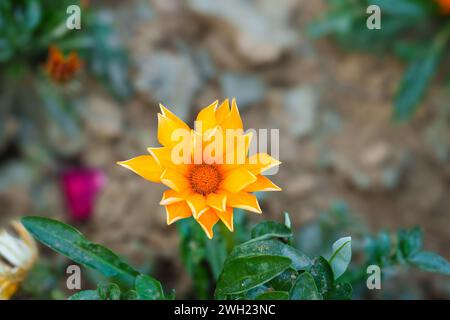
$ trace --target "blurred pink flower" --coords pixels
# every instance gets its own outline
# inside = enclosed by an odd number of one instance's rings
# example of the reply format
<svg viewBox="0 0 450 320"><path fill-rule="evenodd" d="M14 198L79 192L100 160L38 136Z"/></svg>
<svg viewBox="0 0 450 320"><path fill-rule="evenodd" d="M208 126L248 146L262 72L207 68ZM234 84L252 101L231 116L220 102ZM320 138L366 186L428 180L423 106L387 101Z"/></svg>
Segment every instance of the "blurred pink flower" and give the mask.
<svg viewBox="0 0 450 320"><path fill-rule="evenodd" d="M103 188L106 182L106 178L104 174L101 170L89 168L73 168L64 171L61 176L62 184L62 190L66 203L67 208L71 219L75 221L84 221L90 218L93 212L95 202L98 194Z"/></svg>

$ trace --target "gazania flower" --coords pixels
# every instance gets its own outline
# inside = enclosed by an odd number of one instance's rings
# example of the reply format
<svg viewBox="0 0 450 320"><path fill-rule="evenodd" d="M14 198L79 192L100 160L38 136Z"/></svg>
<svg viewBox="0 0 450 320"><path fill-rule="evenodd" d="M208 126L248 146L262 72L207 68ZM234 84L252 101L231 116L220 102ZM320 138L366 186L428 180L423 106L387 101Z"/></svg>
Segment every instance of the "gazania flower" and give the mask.
<svg viewBox="0 0 450 320"><path fill-rule="evenodd" d="M436 1L440 7L441 14L442 13L447 15L450 14L450 0L436 0Z"/></svg>
<svg viewBox="0 0 450 320"><path fill-rule="evenodd" d="M37 258L38 253L36 244L34 240L24 227L18 222L13 222L12 225L17 233L18 237L13 236L4 230L0 230L0 300L9 299L16 291L19 285L25 278L27 274L34 264Z"/></svg>
<svg viewBox="0 0 450 320"><path fill-rule="evenodd" d="M257 191L277 191L282 190L261 173L281 163L265 153L248 154L252 134L243 133L243 124L234 98L231 108L227 99L219 105L217 101L200 111L195 122L195 130L191 130L188 125L160 104L161 112L158 116L158 139L162 147L148 148L150 155L143 155L118 163L150 181L165 184L169 189L163 195L160 204L166 207L167 224L171 224L181 219L193 217L201 226L209 238L213 238L213 227L220 220L233 232L233 208L239 208L258 213L262 213L256 197L253 193Z"/></svg>
<svg viewBox="0 0 450 320"><path fill-rule="evenodd" d="M78 56L76 52L71 52L66 58L62 53L57 47L52 46L49 48L49 52L45 68L52 80L58 83L63 83L68 81L74 77L74 76L81 67L82 63Z"/></svg>

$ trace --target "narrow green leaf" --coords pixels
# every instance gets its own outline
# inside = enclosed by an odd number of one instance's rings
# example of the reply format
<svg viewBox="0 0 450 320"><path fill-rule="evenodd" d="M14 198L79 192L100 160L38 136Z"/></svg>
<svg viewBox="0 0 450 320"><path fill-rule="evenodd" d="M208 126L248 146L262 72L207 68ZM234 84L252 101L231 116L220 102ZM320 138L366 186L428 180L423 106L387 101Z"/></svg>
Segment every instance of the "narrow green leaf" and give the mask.
<svg viewBox="0 0 450 320"><path fill-rule="evenodd" d="M135 288L138 295L140 299L145 300L164 300L164 295L163 290L160 282L149 276L145 275L140 275L136 277L135 284Z"/></svg>
<svg viewBox="0 0 450 320"><path fill-rule="evenodd" d="M308 272L304 272L300 274L296 282L290 292L290 300L322 300L322 296L319 292L314 279L312 275Z"/></svg>
<svg viewBox="0 0 450 320"><path fill-rule="evenodd" d="M271 280L288 268L289 268L292 262L289 258L277 256L261 255L257 256L253 256L233 259L231 261L227 261L217 283L216 296L241 293L249 290L265 283Z"/></svg>
<svg viewBox="0 0 450 320"><path fill-rule="evenodd" d="M292 226L289 214L288 212L284 212L285 222L286 223L284 223L287 228L292 229Z"/></svg>
<svg viewBox="0 0 450 320"><path fill-rule="evenodd" d="M352 253L351 244L351 237L344 237L339 239L334 243L332 247L333 251L331 258L330 257L329 262L333 272L334 278L335 279L339 278L346 270L351 260Z"/></svg>
<svg viewBox="0 0 450 320"><path fill-rule="evenodd" d="M445 259L439 255L435 253L431 252L427 252L423 251L425 252L420 252L408 258L409 263L410 263L423 270L431 272L437 272L446 275L450 275L450 263Z"/></svg>
<svg viewBox="0 0 450 320"><path fill-rule="evenodd" d="M438 35L431 46L429 50L419 54L416 58L413 59L401 82L396 96L394 110L394 120L399 121L409 120L414 113L420 101L423 97L428 86L436 72L442 57L442 53L445 47L447 40L446 32Z"/></svg>
<svg viewBox="0 0 450 320"><path fill-rule="evenodd" d="M137 271L127 264L118 256L110 250L98 244L93 243L86 239L79 231L72 227L61 222L47 218L33 216L35 217L26 217L22 218L22 222L26 229L38 240L55 251L64 255L75 262L96 270L108 277L123 275L122 276L134 277L138 275Z"/></svg>
<svg viewBox="0 0 450 320"><path fill-rule="evenodd" d="M422 18L429 14L433 12L432 10L434 7L428 5L426 1L397 0L396 1L388 0L372 0L370 4L378 5L380 8L383 14L397 16L401 19L408 18Z"/></svg>
<svg viewBox="0 0 450 320"><path fill-rule="evenodd" d="M256 297L256 300L289 300L289 293L284 291L270 291L265 293L264 293Z"/></svg>
<svg viewBox="0 0 450 320"><path fill-rule="evenodd" d="M291 229L284 224L279 223L274 221L263 221L254 227L251 232L251 236L255 242L255 240L262 240L274 238L288 238L292 237L292 233Z"/></svg>

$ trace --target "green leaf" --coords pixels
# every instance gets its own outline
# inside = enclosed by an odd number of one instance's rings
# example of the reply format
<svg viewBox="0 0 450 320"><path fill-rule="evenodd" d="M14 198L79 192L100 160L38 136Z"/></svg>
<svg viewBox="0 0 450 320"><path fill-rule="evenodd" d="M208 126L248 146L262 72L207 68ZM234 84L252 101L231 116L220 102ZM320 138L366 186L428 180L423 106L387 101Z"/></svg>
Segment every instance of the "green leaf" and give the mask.
<svg viewBox="0 0 450 320"><path fill-rule="evenodd" d="M247 242L235 247L229 255L228 260L235 258L248 257L253 256L264 255L279 256L288 257L292 262L292 267L297 270L306 270L311 264L311 260L304 254L298 250L280 241L276 240L269 240L255 241L251 240Z"/></svg>
<svg viewBox="0 0 450 320"><path fill-rule="evenodd" d="M160 282L149 276L145 275L140 275L136 277L135 284L135 288L138 295L140 299L145 300L164 300L164 293Z"/></svg>
<svg viewBox="0 0 450 320"><path fill-rule="evenodd" d="M97 289L97 292L101 300L120 300L121 295L121 291L118 285L114 283L111 283L107 284L100 284Z"/></svg>
<svg viewBox="0 0 450 320"><path fill-rule="evenodd" d="M285 257L264 255L259 255L233 259L229 261L227 261L217 283L216 296L220 296L230 294L235 294L247 291L269 281L291 266L291 260Z"/></svg>
<svg viewBox="0 0 450 320"><path fill-rule="evenodd" d="M292 287L296 281L298 277L298 273L293 269L289 268L269 282L268 285L277 291L290 291Z"/></svg>
<svg viewBox="0 0 450 320"><path fill-rule="evenodd" d="M262 240L274 238L288 238L292 237L292 233L291 229L284 224L279 223L274 221L263 221L254 227L251 232L251 236L255 242L255 240Z"/></svg>
<svg viewBox="0 0 450 320"><path fill-rule="evenodd" d="M335 279L339 278L346 270L351 260L352 253L351 244L351 237L344 237L339 239L334 243L332 247L333 251L331 258L330 257L329 262L333 272L334 278Z"/></svg>
<svg viewBox="0 0 450 320"><path fill-rule="evenodd" d="M286 227L292 230L292 225L289 214L288 212L284 212L285 221L284 223Z"/></svg>
<svg viewBox="0 0 450 320"><path fill-rule="evenodd" d="M372 0L371 4L379 6L383 14L395 16L398 16L398 19L402 19L421 18L427 15L432 12L432 7L426 4L426 1L397 0L396 1L388 0Z"/></svg>
<svg viewBox="0 0 450 320"><path fill-rule="evenodd" d="M136 291L134 290L131 290L127 291L127 292L123 294L122 299L123 300L139 300L139 297Z"/></svg>
<svg viewBox="0 0 450 320"><path fill-rule="evenodd" d="M284 291L270 291L265 293L264 293L256 297L256 300L289 300L289 293Z"/></svg>
<svg viewBox="0 0 450 320"><path fill-rule="evenodd" d="M384 231L380 231L376 237L369 236L369 235L364 238L364 250L367 256L369 264L376 264L382 266L387 265L391 259L393 251L393 247L390 234Z"/></svg>
<svg viewBox="0 0 450 320"><path fill-rule="evenodd" d="M430 49L414 58L410 64L401 82L395 99L394 114L394 120L399 121L404 121L409 119L413 116L420 101L423 97L428 86L436 72L441 59L444 46L439 41L437 44L430 47Z"/></svg>
<svg viewBox="0 0 450 320"><path fill-rule="evenodd" d="M314 260L314 262L311 268L310 273L314 279L319 293L323 295L333 287L333 272L330 265L326 259L320 256Z"/></svg>
<svg viewBox="0 0 450 320"><path fill-rule="evenodd" d="M410 263L423 270L431 272L437 272L446 275L450 275L450 263L445 259L439 255L435 253L431 252L427 252L423 251L425 252L420 252L408 258L409 263Z"/></svg>
<svg viewBox="0 0 450 320"><path fill-rule="evenodd" d="M334 286L325 296L326 301L327 300L350 300L352 296L352 287L350 283L344 282L346 283L339 283Z"/></svg>
<svg viewBox="0 0 450 320"><path fill-rule="evenodd" d="M422 248L423 244L423 236L422 231L418 226L410 230L398 230L398 247L401 251L402 257L406 258L410 256L414 255L419 252Z"/></svg>
<svg viewBox="0 0 450 320"><path fill-rule="evenodd" d="M88 240L77 230L70 226L58 221L42 217L33 216L22 218L22 222L26 229L38 240L50 248L64 255L75 262L96 270L108 277L117 276L121 276L134 277L138 275L137 271L127 264L118 256L110 250L98 244L93 243Z"/></svg>
<svg viewBox="0 0 450 320"><path fill-rule="evenodd" d="M69 297L68 300L101 300L101 299L97 291L95 290L83 290L85 291L80 291Z"/></svg>
<svg viewBox="0 0 450 320"><path fill-rule="evenodd" d="M300 274L296 282L290 292L290 300L322 300L322 296L319 292L314 279L312 275L308 272L304 272Z"/></svg>

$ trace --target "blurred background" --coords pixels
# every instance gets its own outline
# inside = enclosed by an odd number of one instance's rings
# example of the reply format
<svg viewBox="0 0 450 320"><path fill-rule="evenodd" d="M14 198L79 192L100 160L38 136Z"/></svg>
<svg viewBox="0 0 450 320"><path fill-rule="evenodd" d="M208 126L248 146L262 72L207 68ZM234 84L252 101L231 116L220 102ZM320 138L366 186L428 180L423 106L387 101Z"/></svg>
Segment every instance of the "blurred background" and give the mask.
<svg viewBox="0 0 450 320"><path fill-rule="evenodd" d="M360 221L369 232L388 231L420 225L424 231L426 248L450 260L450 124L450 106L447 81L439 76L428 89L419 109L408 122L397 123L392 120L393 100L405 69L405 62L388 52L377 54L348 50L329 37L314 39L307 33L308 27L328 10L327 1L287 0L188 0L131 0L126 1L81 1L81 30L64 30L67 5L74 1L2 1L0 26L0 227L6 227L10 220L26 215L41 215L72 223L94 241L103 244L161 280L167 287L176 289L178 298L191 298L193 284L180 259L178 228L166 225L165 213L159 202L164 187L140 179L115 163L143 153L148 146L157 146L156 132L158 103L162 103L190 124L199 110L216 99L236 98L246 128L279 128L281 167L274 180L284 191L267 195L262 201L263 215L246 214L250 224L265 219L282 220L284 211L289 212L303 245L312 247L321 240L306 227L337 206L351 216L349 224ZM386 284L386 290L374 298L450 298L450 283L447 277L406 269ZM17 298L64 298L66 260L41 248L42 258ZM54 81L48 67L48 50L53 44L67 56L74 51L83 64L67 81ZM21 11L12 15L14 3L23 3ZM91 282L87 276L84 287Z"/></svg>

